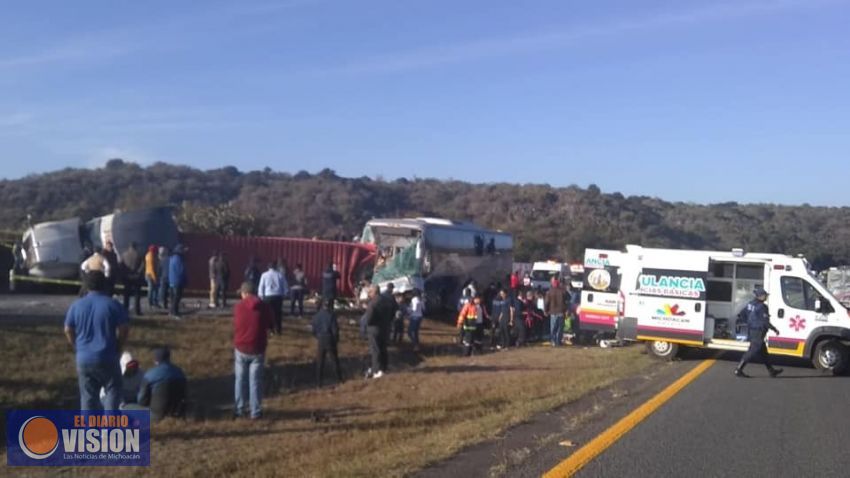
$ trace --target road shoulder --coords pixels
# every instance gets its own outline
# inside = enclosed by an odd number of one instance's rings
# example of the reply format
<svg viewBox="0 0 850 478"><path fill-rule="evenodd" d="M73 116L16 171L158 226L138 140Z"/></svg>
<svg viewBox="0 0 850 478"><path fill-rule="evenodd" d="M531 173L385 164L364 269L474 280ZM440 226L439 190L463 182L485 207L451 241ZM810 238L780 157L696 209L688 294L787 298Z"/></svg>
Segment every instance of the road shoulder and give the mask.
<svg viewBox="0 0 850 478"><path fill-rule="evenodd" d="M423 478L452 476L479 477L509 476L514 477L539 477L617 421L680 377L700 362L702 357L688 357L688 359L669 363L659 362L643 373L621 380L549 412L541 413L526 422L511 428L497 438L467 448L448 459L424 470L416 475Z"/></svg>

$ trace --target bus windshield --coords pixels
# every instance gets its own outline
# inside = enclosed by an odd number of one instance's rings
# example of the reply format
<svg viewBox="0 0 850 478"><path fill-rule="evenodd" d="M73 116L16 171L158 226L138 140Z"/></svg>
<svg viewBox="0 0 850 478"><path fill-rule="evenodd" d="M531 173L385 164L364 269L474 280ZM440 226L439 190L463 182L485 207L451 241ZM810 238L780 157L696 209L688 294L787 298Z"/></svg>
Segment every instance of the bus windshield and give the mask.
<svg viewBox="0 0 850 478"><path fill-rule="evenodd" d="M378 282L388 281L401 277L421 275L422 274L420 244L421 231L417 229L396 227L372 226L364 231L363 240L375 244L377 256L374 272L373 281Z"/></svg>

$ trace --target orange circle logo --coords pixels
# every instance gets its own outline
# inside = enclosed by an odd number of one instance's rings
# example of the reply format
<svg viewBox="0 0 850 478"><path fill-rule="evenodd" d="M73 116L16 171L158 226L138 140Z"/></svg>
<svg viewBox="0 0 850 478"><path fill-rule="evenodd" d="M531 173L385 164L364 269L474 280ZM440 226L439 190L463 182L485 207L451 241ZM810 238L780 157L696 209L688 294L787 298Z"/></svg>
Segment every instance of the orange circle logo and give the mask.
<svg viewBox="0 0 850 478"><path fill-rule="evenodd" d="M28 457L39 460L47 458L53 454L58 447L59 441L59 436L58 431L54 423L45 417L41 416L36 416L28 419L21 427L19 433L19 444L22 450Z"/></svg>

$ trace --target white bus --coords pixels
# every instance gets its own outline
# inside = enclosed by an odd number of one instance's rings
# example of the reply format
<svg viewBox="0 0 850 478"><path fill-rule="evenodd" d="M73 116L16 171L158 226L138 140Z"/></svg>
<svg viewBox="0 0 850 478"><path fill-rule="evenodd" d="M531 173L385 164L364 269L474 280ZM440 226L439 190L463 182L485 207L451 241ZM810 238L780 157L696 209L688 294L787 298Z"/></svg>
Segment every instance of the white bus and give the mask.
<svg viewBox="0 0 850 478"><path fill-rule="evenodd" d="M479 293L491 282L500 282L507 288L513 262L513 242L511 233L489 230L470 223L434 218L401 218L397 219L374 219L367 222L361 237L361 242L375 245L377 257L372 282L384 289L389 283L393 284L396 291L404 292L419 288L423 293L427 308L433 311L455 305L464 285L473 280L479 284Z"/></svg>

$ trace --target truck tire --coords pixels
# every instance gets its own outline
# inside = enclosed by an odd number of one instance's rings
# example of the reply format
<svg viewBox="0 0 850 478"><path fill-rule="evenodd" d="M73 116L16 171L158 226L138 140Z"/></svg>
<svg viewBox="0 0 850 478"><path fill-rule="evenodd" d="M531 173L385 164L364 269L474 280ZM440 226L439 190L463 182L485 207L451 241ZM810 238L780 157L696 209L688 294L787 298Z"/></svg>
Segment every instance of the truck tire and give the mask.
<svg viewBox="0 0 850 478"><path fill-rule="evenodd" d="M812 361L815 368L825 373L831 373L834 375L841 375L847 369L850 358L850 354L847 347L836 340L832 339L827 339L818 343L814 350Z"/></svg>
<svg viewBox="0 0 850 478"><path fill-rule="evenodd" d="M656 358L666 361L672 361L677 356L679 349L679 344L659 340L647 342L647 349L650 354Z"/></svg>

